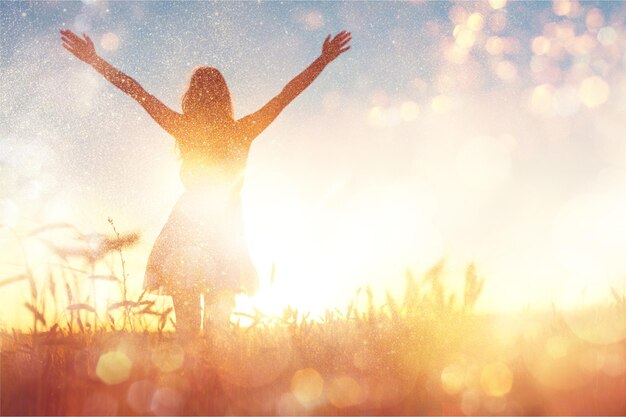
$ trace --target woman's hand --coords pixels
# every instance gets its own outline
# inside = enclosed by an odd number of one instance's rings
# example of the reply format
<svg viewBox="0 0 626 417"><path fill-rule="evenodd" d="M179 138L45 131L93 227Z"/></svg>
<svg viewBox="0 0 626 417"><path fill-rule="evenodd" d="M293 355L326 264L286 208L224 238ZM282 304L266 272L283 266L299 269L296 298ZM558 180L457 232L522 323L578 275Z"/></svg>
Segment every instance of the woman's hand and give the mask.
<svg viewBox="0 0 626 417"><path fill-rule="evenodd" d="M326 38L323 45L321 58L327 63L329 63L335 59L340 55L350 49L350 46L347 46L351 39L351 33L346 31L342 31L331 39L331 34Z"/></svg>
<svg viewBox="0 0 626 417"><path fill-rule="evenodd" d="M63 46L66 49L79 59L88 64L92 65L98 57L96 53L94 45L91 39L84 33L83 34L84 40L69 30L59 30L62 36Z"/></svg>

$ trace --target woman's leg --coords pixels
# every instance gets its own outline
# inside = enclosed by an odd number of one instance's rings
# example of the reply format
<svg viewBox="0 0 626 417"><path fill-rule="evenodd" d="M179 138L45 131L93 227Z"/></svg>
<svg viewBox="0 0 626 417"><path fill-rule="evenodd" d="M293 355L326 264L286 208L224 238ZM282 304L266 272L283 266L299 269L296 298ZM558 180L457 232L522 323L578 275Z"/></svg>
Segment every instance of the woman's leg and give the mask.
<svg viewBox="0 0 626 417"><path fill-rule="evenodd" d="M176 317L176 333L182 336L197 335L200 330L201 317L200 304L200 292L189 290L187 291L181 290L172 294L175 315Z"/></svg>
<svg viewBox="0 0 626 417"><path fill-rule="evenodd" d="M235 294L234 290L225 289L221 290L211 290L204 293L204 323L205 331L211 327L226 328L230 320L230 317L235 307Z"/></svg>

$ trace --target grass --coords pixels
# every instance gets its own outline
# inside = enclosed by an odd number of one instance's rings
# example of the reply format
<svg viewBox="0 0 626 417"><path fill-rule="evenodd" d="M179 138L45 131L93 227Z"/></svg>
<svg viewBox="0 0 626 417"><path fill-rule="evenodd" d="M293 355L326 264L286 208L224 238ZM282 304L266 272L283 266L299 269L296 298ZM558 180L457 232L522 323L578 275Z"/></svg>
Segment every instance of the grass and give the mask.
<svg viewBox="0 0 626 417"><path fill-rule="evenodd" d="M289 307L278 317L256 312L249 327L210 328L204 336L181 339L176 336L173 312L142 294L131 299L127 286L122 250L137 241L137 235L84 235L69 225L53 225L30 232L18 240L37 239L49 248L54 258L42 279L26 264L24 273L0 281L0 287L28 281L29 299L24 303L33 320L29 332L1 331L0 412L4 415L444 415L623 415L626 411L626 343L618 338L610 343L587 340L569 316L561 312L484 316L473 311L484 284L473 265L467 267L464 292L459 296L448 292L442 283L443 264L438 265L418 280L407 272L405 294L400 301L388 295L383 306L375 306L371 290L358 290L356 299L365 301L328 312L320 321ZM118 289L119 300L97 309L92 283L101 281ZM626 323L623 296L615 292L611 308L616 321ZM56 244L50 235L61 233L65 244Z"/></svg>

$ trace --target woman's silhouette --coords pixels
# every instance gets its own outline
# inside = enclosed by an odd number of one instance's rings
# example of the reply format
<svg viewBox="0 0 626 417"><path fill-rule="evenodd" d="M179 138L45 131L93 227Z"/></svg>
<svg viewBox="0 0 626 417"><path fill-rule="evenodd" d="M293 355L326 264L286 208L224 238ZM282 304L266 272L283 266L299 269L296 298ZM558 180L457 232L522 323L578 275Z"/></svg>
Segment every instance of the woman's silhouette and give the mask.
<svg viewBox="0 0 626 417"><path fill-rule="evenodd" d="M180 176L186 191L179 199L155 243L149 258L143 287L149 291L172 296L176 316L177 332L190 335L200 330L200 298L204 293L205 311L205 325L208 321L226 323L234 306L234 294L244 288L249 294L257 290L258 278L248 255L243 229L239 191L243 183L243 174L251 142L272 122L289 103L311 84L328 64L349 49L350 33L343 31L333 37L329 35L323 43L321 55L301 73L288 83L282 91L259 110L235 121L229 90L221 73L215 68L204 66L194 69L189 86L182 100L182 113L173 111L144 89L140 84L99 57L90 38L84 33L82 38L68 30L61 30L63 46L75 56L91 66L113 84L141 104L151 117L176 140L182 161Z"/></svg>

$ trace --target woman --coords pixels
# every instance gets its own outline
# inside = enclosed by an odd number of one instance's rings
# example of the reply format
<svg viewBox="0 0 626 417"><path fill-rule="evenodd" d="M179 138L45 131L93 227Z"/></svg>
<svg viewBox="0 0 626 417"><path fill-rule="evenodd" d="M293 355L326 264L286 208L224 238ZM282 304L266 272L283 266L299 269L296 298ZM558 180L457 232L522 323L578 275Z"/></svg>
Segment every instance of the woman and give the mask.
<svg viewBox="0 0 626 417"><path fill-rule="evenodd" d="M233 308L235 293L243 288L250 294L256 290L258 278L248 255L244 235L239 192L243 183L243 174L251 142L272 122L289 103L311 84L328 64L350 48L351 33L344 31L325 39L320 56L302 72L289 82L282 91L259 110L235 121L229 90L223 77L217 69L205 66L194 69L188 89L182 98L182 113L175 112L146 91L133 79L112 66L96 54L93 42L85 33L82 38L68 30L61 30L63 46L75 56L91 66L113 84L141 104L151 117L175 139L182 161L180 176L186 190L178 201L155 243L149 258L143 287L149 291L172 296L177 324L177 332L187 334L199 332L201 322L200 305L201 294L205 295L205 319L226 322Z"/></svg>

